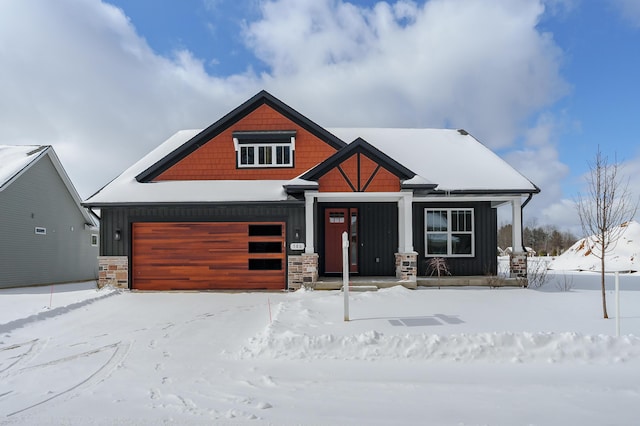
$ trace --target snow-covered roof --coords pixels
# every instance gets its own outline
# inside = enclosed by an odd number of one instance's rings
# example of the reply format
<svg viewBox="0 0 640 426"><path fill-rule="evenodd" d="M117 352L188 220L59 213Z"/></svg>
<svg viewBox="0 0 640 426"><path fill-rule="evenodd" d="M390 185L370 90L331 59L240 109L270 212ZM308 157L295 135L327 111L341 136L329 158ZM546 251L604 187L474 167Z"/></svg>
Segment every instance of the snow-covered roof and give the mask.
<svg viewBox="0 0 640 426"><path fill-rule="evenodd" d="M536 186L511 166L467 132L449 129L366 128L327 128L330 132L349 143L360 137L418 175L417 180L438 184L436 190L451 191L499 191L512 190L516 192L538 192Z"/></svg>
<svg viewBox="0 0 640 426"><path fill-rule="evenodd" d="M47 147L46 146L26 145L18 146L0 145L0 191L5 188L10 181L18 177Z"/></svg>
<svg viewBox="0 0 640 426"><path fill-rule="evenodd" d="M41 158L48 156L61 179L87 223L93 226L97 225L94 219L85 208L81 206L81 199L55 152L51 146L31 145L20 145L16 146L4 145L0 145L0 192L9 187L12 182L24 173Z"/></svg>
<svg viewBox="0 0 640 426"><path fill-rule="evenodd" d="M470 135L461 133L455 130L429 129L364 128L359 129L336 128L328 130L346 142L350 142L361 137L399 163L417 174L403 183L411 185L437 184L437 190L453 191L462 190L536 192L537 188L527 179ZM163 181L140 183L135 179L138 175L174 152L202 131L196 129L179 131L84 202L88 205L97 206L108 204L193 202L280 201L288 199L285 188L294 186L317 187L317 183L298 178L287 180L217 180Z"/></svg>
<svg viewBox="0 0 640 426"><path fill-rule="evenodd" d="M105 204L132 203L192 202L277 201L287 200L287 195L283 187L289 180L231 180L163 181L141 183L136 180L136 176L171 153L198 134L202 130L182 130L173 135L166 141L125 171L119 176L85 201L86 204L97 206Z"/></svg>

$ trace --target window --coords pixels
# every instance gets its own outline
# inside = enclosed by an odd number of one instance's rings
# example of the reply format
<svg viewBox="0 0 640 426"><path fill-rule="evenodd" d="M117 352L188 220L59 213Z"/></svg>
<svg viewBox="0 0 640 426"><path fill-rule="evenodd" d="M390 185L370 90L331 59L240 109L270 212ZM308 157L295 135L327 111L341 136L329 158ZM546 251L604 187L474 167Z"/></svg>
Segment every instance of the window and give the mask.
<svg viewBox="0 0 640 426"><path fill-rule="evenodd" d="M449 256L472 257L474 254L473 209L425 209L425 228L426 232L425 247L425 256Z"/></svg>
<svg viewBox="0 0 640 426"><path fill-rule="evenodd" d="M238 167L292 167L291 144L244 144L240 146L238 162Z"/></svg>
<svg viewBox="0 0 640 426"><path fill-rule="evenodd" d="M91 234L90 243L91 241L91 246L98 246L98 235L96 234Z"/></svg>
<svg viewBox="0 0 640 426"><path fill-rule="evenodd" d="M237 154L237 165L239 168L262 167L293 167L293 153L295 149L295 131L266 131L264 132L233 132L233 139Z"/></svg>
<svg viewBox="0 0 640 426"><path fill-rule="evenodd" d="M47 231L45 227L35 227L35 234L40 235L46 235L47 233Z"/></svg>

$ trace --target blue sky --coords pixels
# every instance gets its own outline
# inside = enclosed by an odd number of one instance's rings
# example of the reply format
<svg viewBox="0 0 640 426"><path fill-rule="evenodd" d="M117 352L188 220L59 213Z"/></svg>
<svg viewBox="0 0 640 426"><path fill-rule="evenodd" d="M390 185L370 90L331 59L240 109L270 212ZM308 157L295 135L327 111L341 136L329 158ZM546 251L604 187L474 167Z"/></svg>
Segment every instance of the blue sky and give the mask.
<svg viewBox="0 0 640 426"><path fill-rule="evenodd" d="M525 210L525 221L576 229L577 221L573 200L583 188L583 176L599 144L604 154L623 162L635 194L639 194L640 153L635 125L640 117L640 2L633 0L445 0L380 2L332 0L192 0L180 1L158 0L33 0L0 3L0 90L1 144L52 144L82 196L87 197L180 128L203 128L263 88L325 127L463 127L503 157L543 190Z"/></svg>

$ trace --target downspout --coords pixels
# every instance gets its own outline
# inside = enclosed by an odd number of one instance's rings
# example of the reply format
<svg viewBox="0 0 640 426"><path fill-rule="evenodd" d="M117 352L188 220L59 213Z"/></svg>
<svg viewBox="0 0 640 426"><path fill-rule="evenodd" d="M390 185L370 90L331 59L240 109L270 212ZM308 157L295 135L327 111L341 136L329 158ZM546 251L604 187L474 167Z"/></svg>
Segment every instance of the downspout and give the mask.
<svg viewBox="0 0 640 426"><path fill-rule="evenodd" d="M520 216L521 225L520 229L521 233L522 249L525 254L527 253L524 240L524 231L523 218L524 216L523 211L525 207L531 200L533 196L533 193L529 193L529 194L526 200L522 203L521 208L521 218Z"/></svg>

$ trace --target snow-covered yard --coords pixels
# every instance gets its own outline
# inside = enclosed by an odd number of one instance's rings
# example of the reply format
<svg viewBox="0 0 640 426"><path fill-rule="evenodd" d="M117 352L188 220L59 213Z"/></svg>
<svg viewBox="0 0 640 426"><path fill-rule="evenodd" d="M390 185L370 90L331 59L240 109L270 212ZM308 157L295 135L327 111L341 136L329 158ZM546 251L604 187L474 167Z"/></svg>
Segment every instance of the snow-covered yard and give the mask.
<svg viewBox="0 0 640 426"><path fill-rule="evenodd" d="M149 424L363 424L512 425L516 424L567 425L637 424L640 395L640 293L640 274L621 275L621 337L615 337L615 319L603 320L596 273L550 271L547 284L540 289L504 288L406 289L399 287L373 292L351 293L351 322L343 322L343 295L337 291L258 292L248 293L219 292L141 293L94 288L95 282L51 287L0 290L0 424L144 425ZM608 293L610 317L615 317L612 276ZM558 291L569 284L571 291Z"/></svg>

